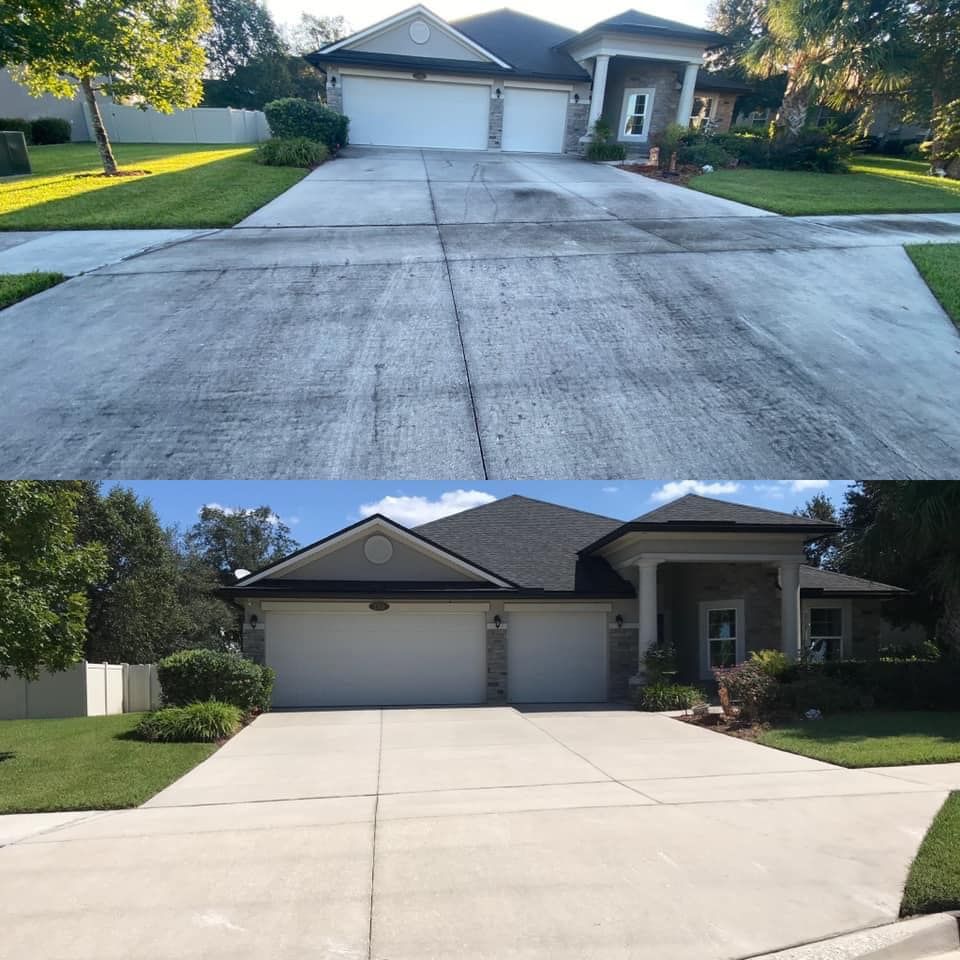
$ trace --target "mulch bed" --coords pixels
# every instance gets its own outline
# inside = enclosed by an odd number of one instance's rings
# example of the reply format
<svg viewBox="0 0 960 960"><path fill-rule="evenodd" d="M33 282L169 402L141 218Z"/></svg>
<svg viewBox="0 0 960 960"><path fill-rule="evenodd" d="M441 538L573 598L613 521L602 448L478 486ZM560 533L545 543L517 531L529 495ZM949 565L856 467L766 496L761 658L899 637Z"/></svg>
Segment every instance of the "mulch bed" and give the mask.
<svg viewBox="0 0 960 960"><path fill-rule="evenodd" d="M693 165L679 165L676 173L672 174L667 171L663 171L651 165L633 164L623 164L622 169L656 180L683 185L687 185L692 178L702 173L701 167Z"/></svg>
<svg viewBox="0 0 960 960"><path fill-rule="evenodd" d="M688 715L677 717L679 721L708 728L717 732L744 739L754 740L764 731L769 728L769 724L760 724L749 721L726 717L718 713L712 713L702 716Z"/></svg>
<svg viewBox="0 0 960 960"><path fill-rule="evenodd" d="M138 169L132 170L121 170L114 174L108 174L103 172L97 173L88 173L75 175L75 179L88 178L107 178L112 179L122 177L137 177L150 175L152 172L148 170Z"/></svg>

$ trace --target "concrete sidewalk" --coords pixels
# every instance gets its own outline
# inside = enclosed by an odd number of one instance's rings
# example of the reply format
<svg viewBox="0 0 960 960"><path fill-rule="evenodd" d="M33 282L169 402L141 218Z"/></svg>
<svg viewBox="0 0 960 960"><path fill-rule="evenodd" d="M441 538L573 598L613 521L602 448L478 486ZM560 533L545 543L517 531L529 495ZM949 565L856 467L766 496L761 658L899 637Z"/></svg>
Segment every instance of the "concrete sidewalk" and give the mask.
<svg viewBox="0 0 960 960"><path fill-rule="evenodd" d="M346 710L266 714L206 761L140 809L108 813L0 848L2 957L43 956L52 960L126 960L135 942L154 960L206 958L349 958L515 960L713 960L757 954L895 919L908 865L947 788L885 774L841 769L652 715L617 709L536 710L483 708Z"/></svg>

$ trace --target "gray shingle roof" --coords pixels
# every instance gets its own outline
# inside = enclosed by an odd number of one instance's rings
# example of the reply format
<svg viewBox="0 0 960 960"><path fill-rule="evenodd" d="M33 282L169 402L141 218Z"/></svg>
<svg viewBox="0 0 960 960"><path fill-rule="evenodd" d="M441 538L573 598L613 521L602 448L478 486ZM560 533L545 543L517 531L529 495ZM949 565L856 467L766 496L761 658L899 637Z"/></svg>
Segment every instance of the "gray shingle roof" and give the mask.
<svg viewBox="0 0 960 960"><path fill-rule="evenodd" d="M800 570L800 586L802 590L839 594L867 594L890 595L908 593L901 588L878 582L833 572L809 566L803 566Z"/></svg>
<svg viewBox="0 0 960 960"><path fill-rule="evenodd" d="M451 22L452 26L477 43L514 67L518 74L534 77L568 78L574 80L589 81L591 76L565 52L554 47L575 36L575 32L559 25L505 8Z"/></svg>
<svg viewBox="0 0 960 960"><path fill-rule="evenodd" d="M665 504L636 518L635 523L687 523L765 525L776 527L790 526L798 528L821 528L825 530L835 529L836 525L814 519L796 516L791 514L690 494Z"/></svg>
<svg viewBox="0 0 960 960"><path fill-rule="evenodd" d="M696 40L712 45L723 43L725 39L721 34L684 23L654 16L634 9L629 9L619 14L597 23L583 31L579 36L585 37L595 33L608 32L622 32Z"/></svg>
<svg viewBox="0 0 960 960"><path fill-rule="evenodd" d="M578 551L621 525L617 520L515 495L414 528L416 532L525 588L555 591L574 591L597 595L633 594L633 589L600 558L578 558Z"/></svg>

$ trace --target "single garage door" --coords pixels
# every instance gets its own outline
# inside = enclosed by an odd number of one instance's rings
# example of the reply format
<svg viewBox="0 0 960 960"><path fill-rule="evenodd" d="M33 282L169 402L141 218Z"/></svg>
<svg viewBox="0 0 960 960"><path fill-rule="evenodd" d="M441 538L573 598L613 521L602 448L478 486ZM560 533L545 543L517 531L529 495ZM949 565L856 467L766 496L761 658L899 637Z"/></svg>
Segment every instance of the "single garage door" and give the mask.
<svg viewBox="0 0 960 960"><path fill-rule="evenodd" d="M268 612L266 616L266 663L277 672L273 699L275 707L478 703L485 699L485 615L480 612L403 612L394 607L385 612Z"/></svg>
<svg viewBox="0 0 960 960"><path fill-rule="evenodd" d="M342 77L343 112L349 119L349 138L351 143L362 144L463 149L487 149L490 86L479 85L349 76Z"/></svg>
<svg viewBox="0 0 960 960"><path fill-rule="evenodd" d="M511 611L509 615L507 641L509 699L514 702L538 703L543 702L599 702L607 699L607 644L606 613L590 611L535 611L527 612Z"/></svg>
<svg viewBox="0 0 960 960"><path fill-rule="evenodd" d="M563 150L568 94L563 91L556 91L506 87L504 94L504 110L502 140L502 149L508 151L559 153Z"/></svg>

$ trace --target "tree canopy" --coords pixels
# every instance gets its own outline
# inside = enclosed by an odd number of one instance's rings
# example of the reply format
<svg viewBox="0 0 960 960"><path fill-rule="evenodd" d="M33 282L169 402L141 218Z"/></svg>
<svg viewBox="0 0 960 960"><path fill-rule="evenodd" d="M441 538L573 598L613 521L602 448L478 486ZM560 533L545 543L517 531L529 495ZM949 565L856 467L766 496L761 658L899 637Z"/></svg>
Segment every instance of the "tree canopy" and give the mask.
<svg viewBox="0 0 960 960"><path fill-rule="evenodd" d="M807 543L803 548L809 565L835 571L837 566L840 540L839 535L834 534ZM794 511L794 515L839 524L836 508L828 497L818 492L803 507Z"/></svg>
<svg viewBox="0 0 960 960"><path fill-rule="evenodd" d="M77 544L77 506L82 492L76 484L35 481L0 481L0 677L7 677L11 669L24 678L35 679L42 669L61 670L80 659L87 633L88 588L107 571L106 551L99 543Z"/></svg>
<svg viewBox="0 0 960 960"><path fill-rule="evenodd" d="M105 173L117 174L117 168L95 96L99 92L165 112L198 104L202 96L201 79L205 55L198 38L212 26L205 0L85 0L71 3L60 0L13 0L0 6L0 66L8 66L35 97L45 93L70 98L79 90L88 104Z"/></svg>

